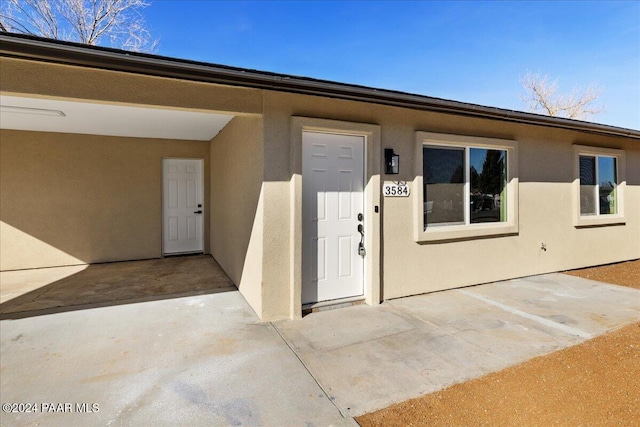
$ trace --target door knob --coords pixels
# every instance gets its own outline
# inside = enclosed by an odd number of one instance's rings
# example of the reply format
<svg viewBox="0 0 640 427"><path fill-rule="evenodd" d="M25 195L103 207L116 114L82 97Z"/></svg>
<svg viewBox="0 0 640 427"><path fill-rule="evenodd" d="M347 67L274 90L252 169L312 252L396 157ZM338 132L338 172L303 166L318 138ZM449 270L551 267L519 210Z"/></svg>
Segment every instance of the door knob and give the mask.
<svg viewBox="0 0 640 427"><path fill-rule="evenodd" d="M202 214L202 210L197 210L199 211L195 211L194 214Z"/></svg>

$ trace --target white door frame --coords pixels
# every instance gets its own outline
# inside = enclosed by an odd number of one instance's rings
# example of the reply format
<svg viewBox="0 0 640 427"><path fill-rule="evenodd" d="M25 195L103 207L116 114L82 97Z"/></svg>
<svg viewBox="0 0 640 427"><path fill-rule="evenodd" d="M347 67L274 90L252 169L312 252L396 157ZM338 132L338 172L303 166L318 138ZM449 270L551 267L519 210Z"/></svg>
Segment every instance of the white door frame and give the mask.
<svg viewBox="0 0 640 427"><path fill-rule="evenodd" d="M204 163L204 159L200 158L187 158L167 157L162 159L161 165L162 169L162 234L161 238L162 248L162 256L167 256L192 253L204 253L205 243L205 222L206 206L204 202L204 182L205 178ZM200 234L201 247L191 250L167 252L165 236L167 232L166 227L166 207L165 203L166 191L165 163L171 160L196 161L199 163L200 171L200 175L199 190L196 196L200 203L201 207L196 207L203 212L199 214L201 223L199 234Z"/></svg>
<svg viewBox="0 0 640 427"><path fill-rule="evenodd" d="M364 259L364 300L369 305L379 304L381 300L380 255L380 234L381 198L380 175L381 166L380 145L380 126L374 124L346 122L331 120L302 117L291 117L291 153L291 168L292 172L291 187L292 208L290 219L290 240L291 244L290 267L290 318L300 318L302 314L302 152L302 137L304 131L365 136L364 158L364 207L365 245L366 255ZM363 297L357 297L314 304L313 307L330 304L336 304Z"/></svg>

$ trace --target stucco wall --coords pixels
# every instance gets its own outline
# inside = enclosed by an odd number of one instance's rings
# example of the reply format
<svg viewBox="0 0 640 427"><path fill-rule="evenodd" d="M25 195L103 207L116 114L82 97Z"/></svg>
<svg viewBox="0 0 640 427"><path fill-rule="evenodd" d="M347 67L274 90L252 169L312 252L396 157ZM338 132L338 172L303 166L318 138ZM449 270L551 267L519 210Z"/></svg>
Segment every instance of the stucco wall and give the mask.
<svg viewBox="0 0 640 427"><path fill-rule="evenodd" d="M400 175L371 175L367 183L379 189L381 182L402 180L411 183L416 177L414 165L416 131L421 131L504 139L518 141L519 225L518 235L448 242L417 243L414 239L413 195L407 198L383 198L375 215L370 196L367 216L378 215L380 255L368 253L379 266L383 299L640 257L640 145L638 141L545 127L398 108L336 99L182 81L94 69L2 58L2 93L93 100L101 102L148 105L233 113L237 117L210 143L166 141L6 131L1 133L1 269L158 257L161 249L161 157L205 157L205 194L212 218L205 217L206 249L211 238L211 250L263 320L296 316L295 270L300 248L296 200L301 191L298 147L292 146L292 116L378 126L379 152L368 153L369 169L382 170L382 150L392 147L400 157ZM625 149L626 155L626 225L580 228L573 226L573 144Z"/></svg>
<svg viewBox="0 0 640 427"><path fill-rule="evenodd" d="M301 206L296 206L296 192L301 192L301 147L292 147L292 116L342 120L366 122L355 118L367 110L360 104L320 97L294 95L283 93L264 91L264 140L265 148L263 196L265 209L264 214L264 262L262 282L263 318L268 320L300 316L300 294L295 291L299 284L296 269L301 267L294 263L301 262L301 254L296 252L296 248L301 247L301 234L295 232L294 227L301 227L301 218L296 218L296 213L300 211ZM376 153L369 153L372 159L379 159ZM369 126L363 126L359 130L367 130ZM301 144L301 134L297 142Z"/></svg>
<svg viewBox="0 0 640 427"><path fill-rule="evenodd" d="M205 204L209 193L209 144L204 142L161 140L2 130L0 134L0 202L1 237L0 258L1 270L8 270L160 257L162 253L162 157L204 158ZM208 235L208 216L205 220L205 251L209 252Z"/></svg>
<svg viewBox="0 0 640 427"><path fill-rule="evenodd" d="M211 226L210 230L211 252L213 256L233 281L257 313L262 315L262 297L261 292L263 260L263 214L264 208L261 197L262 189L263 165L262 123L261 117L239 117L234 118L210 143L211 163L211 204Z"/></svg>
<svg viewBox="0 0 640 427"><path fill-rule="evenodd" d="M1 89L4 94L26 94L30 96L44 96L108 102L115 103L138 104L223 112L261 113L262 109L261 93L259 90L156 77L145 76L99 69L94 69L9 58L0 58L0 69L2 74Z"/></svg>
<svg viewBox="0 0 640 427"><path fill-rule="evenodd" d="M518 208L519 230L517 235L463 240L450 242L416 243L412 235L415 225L412 203L412 198L384 198L384 299L511 278L626 260L640 257L640 173L639 163L640 144L636 141L585 134L563 130L467 119L443 118L431 124L413 114L404 115L393 127L382 126L383 146L396 149L401 159L401 176L383 178L412 181L415 177L412 166L414 161L413 139L415 130L510 139L518 142L519 199ZM573 144L589 145L625 149L627 166L626 205L626 225L586 228L574 227L573 184ZM547 250L541 249L543 242Z"/></svg>
<svg viewBox="0 0 640 427"><path fill-rule="evenodd" d="M209 204L210 188L209 143L67 135L5 131L2 135L2 269L11 269L154 257L161 256L161 157L205 158L205 203ZM137 105L163 107L193 111L220 112L259 115L262 110L261 90L138 75L128 73L2 57L0 61L2 95L10 95L101 102L118 105ZM205 208L205 251L209 251L210 224L209 211ZM40 207L45 205L56 207L49 218ZM126 212L127 224L112 219ZM112 175L110 182L103 178Z"/></svg>
<svg viewBox="0 0 640 427"><path fill-rule="evenodd" d="M381 242L382 299L386 299L535 274L640 258L640 142L622 138L608 137L560 129L425 112L323 98L270 92L265 94L265 152L281 153L274 163L265 162L265 184L273 189L269 197L271 213L265 211L265 223L277 223L269 237L265 234L265 265L272 269L271 279L264 282L264 303L274 307L274 314L283 315L286 296L282 296L285 273L294 245L289 242L291 234L283 232L291 203L285 203L292 191L300 191L299 187L289 184L295 174L291 168L286 172L285 158L292 148L284 142L291 115L379 125L381 130L381 150L392 147L400 157L400 175L381 175L381 182L402 180L410 183L415 179L414 158L416 131L422 131L505 139L518 141L519 197L519 231L517 235L423 244L415 242L414 235L413 193L409 198L382 198L380 215L382 223ZM573 224L573 144L625 149L627 176L625 200L626 225L586 228L576 228ZM540 250L543 242L548 250Z"/></svg>

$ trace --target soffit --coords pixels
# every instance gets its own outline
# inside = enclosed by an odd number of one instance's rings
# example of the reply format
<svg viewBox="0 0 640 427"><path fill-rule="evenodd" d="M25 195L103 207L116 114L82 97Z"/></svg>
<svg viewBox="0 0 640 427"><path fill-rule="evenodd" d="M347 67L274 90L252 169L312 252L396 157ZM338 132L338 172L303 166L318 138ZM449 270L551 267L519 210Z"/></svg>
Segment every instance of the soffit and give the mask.
<svg viewBox="0 0 640 427"><path fill-rule="evenodd" d="M208 112L158 108L132 105L118 105L51 99L45 99L2 95L0 99L0 128L5 129L99 135L129 137L208 141L214 138L234 116Z"/></svg>

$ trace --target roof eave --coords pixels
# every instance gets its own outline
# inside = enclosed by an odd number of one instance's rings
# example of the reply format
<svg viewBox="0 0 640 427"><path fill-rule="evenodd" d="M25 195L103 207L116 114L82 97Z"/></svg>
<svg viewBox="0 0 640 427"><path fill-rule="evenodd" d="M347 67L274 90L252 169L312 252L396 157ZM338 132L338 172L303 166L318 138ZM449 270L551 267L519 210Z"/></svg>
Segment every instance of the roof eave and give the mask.
<svg viewBox="0 0 640 427"><path fill-rule="evenodd" d="M598 134L640 139L640 131L607 125L554 117L478 105L400 92L274 73L266 72L129 52L114 49L90 46L14 34L0 33L0 52L2 56L42 61L179 79L321 96L436 112L558 128Z"/></svg>

